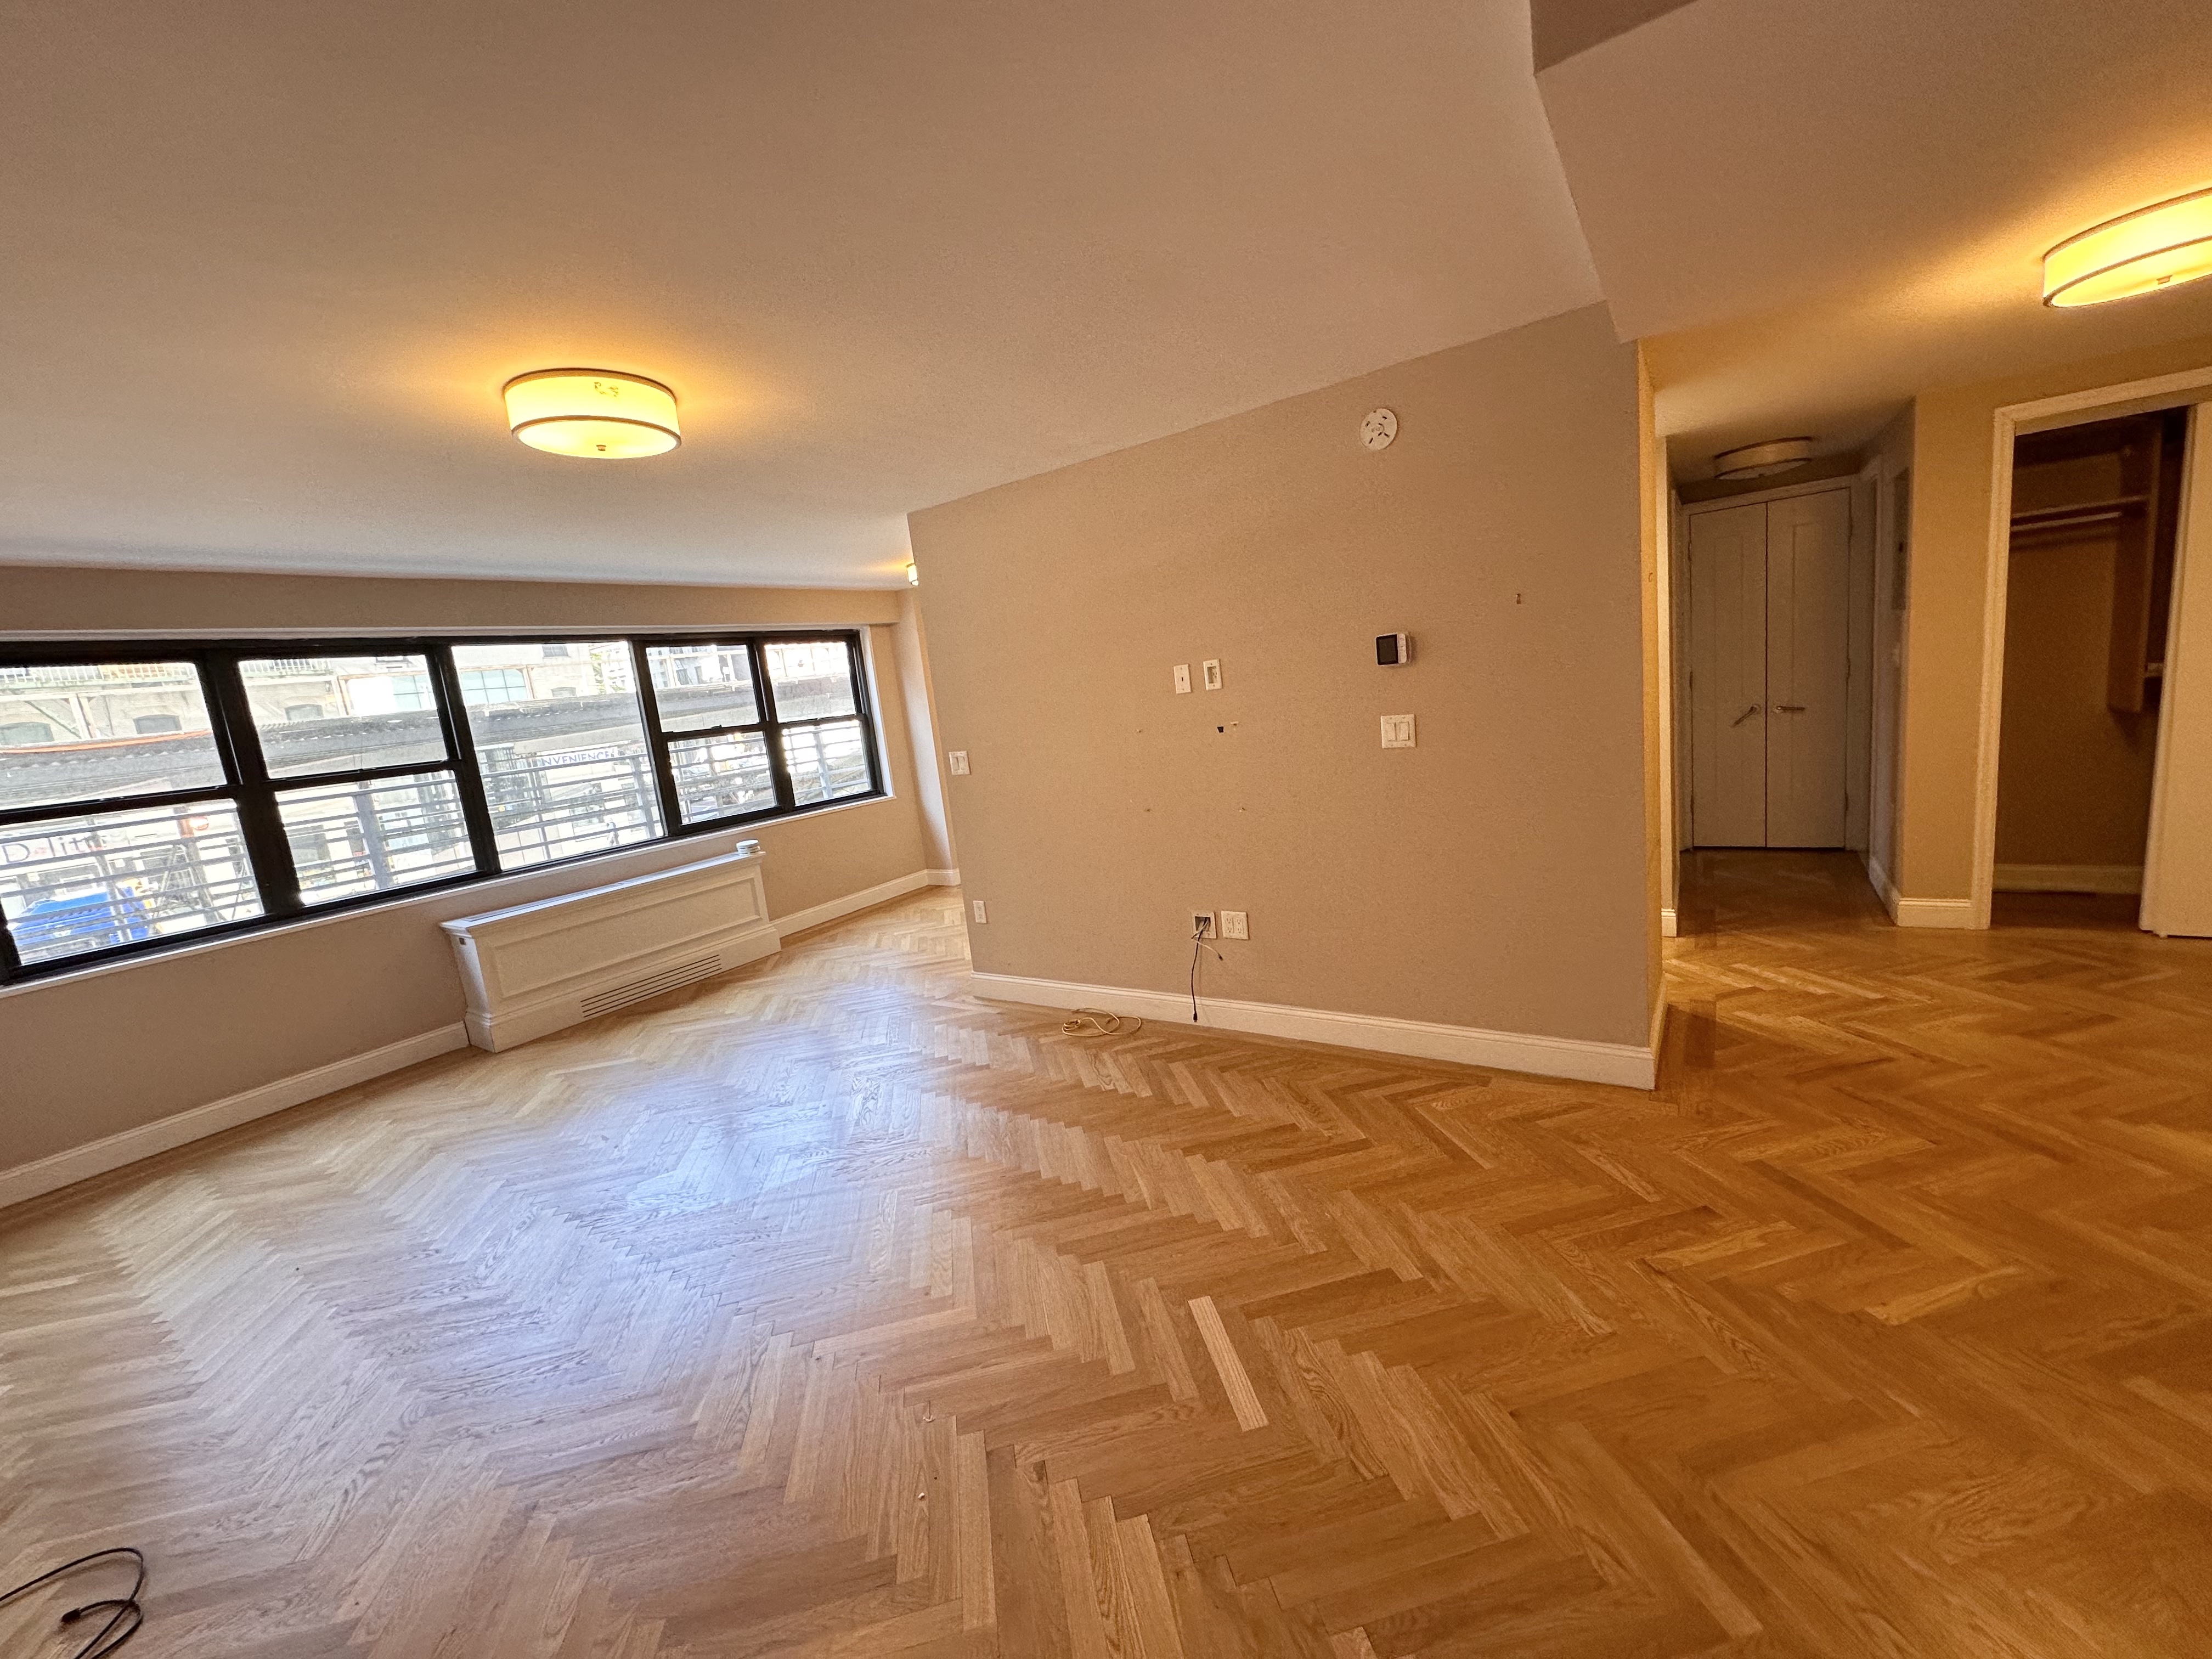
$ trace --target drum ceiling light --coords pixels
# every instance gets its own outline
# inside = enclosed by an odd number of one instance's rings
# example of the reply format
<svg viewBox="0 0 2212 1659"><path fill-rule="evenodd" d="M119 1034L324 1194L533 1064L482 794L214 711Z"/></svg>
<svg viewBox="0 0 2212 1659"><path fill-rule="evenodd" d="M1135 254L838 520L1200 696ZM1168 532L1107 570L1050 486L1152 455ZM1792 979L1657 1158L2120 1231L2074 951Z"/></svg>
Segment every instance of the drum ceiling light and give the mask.
<svg viewBox="0 0 2212 1659"><path fill-rule="evenodd" d="M1712 457L1715 478L1734 480L1770 476L1796 467L1810 459L1815 442L1810 436L1797 436L1755 443L1722 452Z"/></svg>
<svg viewBox="0 0 2212 1659"><path fill-rule="evenodd" d="M2089 305L2130 297L2212 276L2212 188L2179 197L2112 219L2057 244L2044 255L2044 303L2053 307Z"/></svg>
<svg viewBox="0 0 2212 1659"><path fill-rule="evenodd" d="M603 459L622 459L656 455L675 449L681 441L676 398L668 386L641 376L621 372L580 368L559 368L527 373L507 382L502 391L514 435L532 447L556 454Z"/></svg>

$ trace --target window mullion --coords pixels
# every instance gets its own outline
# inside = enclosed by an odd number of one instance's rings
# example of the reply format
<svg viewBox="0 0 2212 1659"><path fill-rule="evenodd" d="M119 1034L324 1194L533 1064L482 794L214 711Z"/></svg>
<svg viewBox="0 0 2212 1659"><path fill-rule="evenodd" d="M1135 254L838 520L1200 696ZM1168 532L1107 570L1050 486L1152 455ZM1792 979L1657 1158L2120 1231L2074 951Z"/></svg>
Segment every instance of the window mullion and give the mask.
<svg viewBox="0 0 2212 1659"><path fill-rule="evenodd" d="M293 856L276 803L235 652L206 653L197 659L213 733L226 770L264 913L271 917L294 915L304 909Z"/></svg>
<svg viewBox="0 0 2212 1659"><path fill-rule="evenodd" d="M669 737L662 726L657 693L651 674L648 653L641 641L632 637L623 641L629 651L656 787L660 802L663 837L676 835L684 826L673 773Z"/></svg>
<svg viewBox="0 0 2212 1659"><path fill-rule="evenodd" d="M451 643L425 643L422 648L429 665L433 693L460 796L464 817L478 875L489 877L500 872L496 836L493 826L472 734L468 726Z"/></svg>
<svg viewBox="0 0 2212 1659"><path fill-rule="evenodd" d="M781 724L767 671L763 638L755 635L745 641L754 677L756 697L763 717L762 723L779 810L787 812L797 810L795 792L784 753Z"/></svg>

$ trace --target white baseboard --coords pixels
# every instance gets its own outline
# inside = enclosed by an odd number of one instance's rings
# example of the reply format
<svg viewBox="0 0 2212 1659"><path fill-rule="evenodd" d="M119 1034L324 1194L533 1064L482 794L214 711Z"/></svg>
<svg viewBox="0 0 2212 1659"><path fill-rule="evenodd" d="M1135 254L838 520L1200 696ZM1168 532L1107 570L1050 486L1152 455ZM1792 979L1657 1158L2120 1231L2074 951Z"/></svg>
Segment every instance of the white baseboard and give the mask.
<svg viewBox="0 0 2212 1659"><path fill-rule="evenodd" d="M1648 1090L1655 1085L1655 1050L1649 1047L1553 1037L1247 1001L1212 999L1201 1000L1200 1024L1219 1029ZM1061 1009L1085 1006L1168 1024L1191 1024L1189 1000L1176 994L979 972L969 976L973 993L982 999Z"/></svg>
<svg viewBox="0 0 2212 1659"><path fill-rule="evenodd" d="M1674 907L1662 907L1660 911L1660 930L1662 937L1671 938L1679 937L1678 911Z"/></svg>
<svg viewBox="0 0 2212 1659"><path fill-rule="evenodd" d="M2142 892L2143 868L2140 866L1998 864L1995 868L1994 887L1998 891L2064 892L2130 896Z"/></svg>
<svg viewBox="0 0 2212 1659"><path fill-rule="evenodd" d="M957 868L931 869L925 872L927 884L939 886L957 886L961 884L960 873Z"/></svg>
<svg viewBox="0 0 2212 1659"><path fill-rule="evenodd" d="M470 1045L465 1026L456 1023L136 1127L0 1173L0 1208L15 1204L333 1092Z"/></svg>
<svg viewBox="0 0 2212 1659"><path fill-rule="evenodd" d="M848 894L774 920L773 924L780 934L787 938L933 884L930 872L918 870L854 893Z"/></svg>
<svg viewBox="0 0 2212 1659"><path fill-rule="evenodd" d="M1897 926L1905 927L1972 930L1977 927L1976 907L1971 899L1923 899L1899 896L1893 907L1893 915Z"/></svg>

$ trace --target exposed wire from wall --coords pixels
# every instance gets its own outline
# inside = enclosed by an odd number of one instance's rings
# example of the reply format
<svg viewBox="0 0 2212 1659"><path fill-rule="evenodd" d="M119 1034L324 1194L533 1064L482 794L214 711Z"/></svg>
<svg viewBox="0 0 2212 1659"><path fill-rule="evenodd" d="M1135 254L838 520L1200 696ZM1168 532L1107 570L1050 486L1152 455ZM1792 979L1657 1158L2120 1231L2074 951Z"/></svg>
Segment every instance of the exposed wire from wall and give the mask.
<svg viewBox="0 0 2212 1659"><path fill-rule="evenodd" d="M1097 1037L1133 1033L1141 1030L1145 1023L1141 1018L1120 1016L1096 1009L1079 1008L1074 1010L1060 1029L1065 1035L1089 1037Z"/></svg>
<svg viewBox="0 0 2212 1659"><path fill-rule="evenodd" d="M1200 1023L1200 1014L1197 982L1201 951L1212 951L1217 960L1224 960L1220 952L1205 943L1207 934L1206 928L1201 927L1194 931L1192 937L1194 947L1190 971L1190 991L1193 1023Z"/></svg>

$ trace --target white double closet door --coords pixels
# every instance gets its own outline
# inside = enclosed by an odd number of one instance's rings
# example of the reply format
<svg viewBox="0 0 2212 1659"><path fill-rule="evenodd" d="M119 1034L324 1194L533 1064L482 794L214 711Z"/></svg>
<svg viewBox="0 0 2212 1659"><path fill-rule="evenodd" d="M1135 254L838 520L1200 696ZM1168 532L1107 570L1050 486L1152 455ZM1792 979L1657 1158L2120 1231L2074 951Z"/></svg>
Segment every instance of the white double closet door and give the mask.
<svg viewBox="0 0 2212 1659"><path fill-rule="evenodd" d="M1690 519L1692 769L1691 824L1694 845L1712 847L1830 848L1844 845L1846 829L1849 641L1850 493L1842 489L1759 504L1695 513Z"/></svg>

